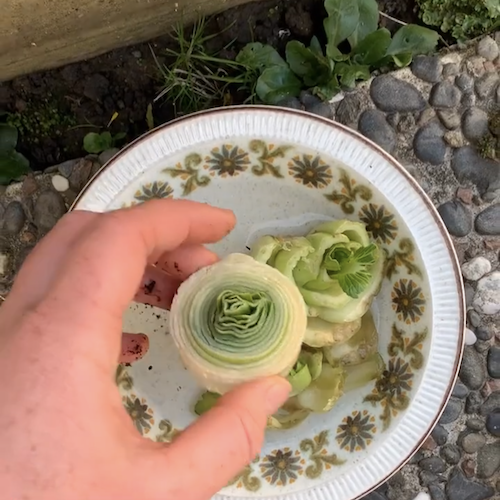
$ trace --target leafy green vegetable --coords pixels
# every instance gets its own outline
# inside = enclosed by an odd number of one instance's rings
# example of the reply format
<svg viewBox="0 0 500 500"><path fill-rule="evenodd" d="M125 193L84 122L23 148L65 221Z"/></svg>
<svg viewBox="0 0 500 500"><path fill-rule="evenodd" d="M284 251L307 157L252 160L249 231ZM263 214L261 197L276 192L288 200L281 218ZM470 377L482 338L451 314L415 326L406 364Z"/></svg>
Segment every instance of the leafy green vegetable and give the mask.
<svg viewBox="0 0 500 500"><path fill-rule="evenodd" d="M7 184L13 180L18 179L21 175L30 173L29 162L25 156L16 151L18 139L18 130L14 127L2 123L0 126L0 184Z"/></svg>
<svg viewBox="0 0 500 500"><path fill-rule="evenodd" d="M286 59L292 71L303 80L308 87L313 86L327 82L330 78L332 73L332 68L327 58L322 55L317 55L310 48L306 48L301 42L295 41L291 41L287 44L286 51Z"/></svg>
<svg viewBox="0 0 500 500"><path fill-rule="evenodd" d="M267 68L275 66L282 66L287 67L286 63L276 50L271 45L264 45L259 42L254 42L246 45L238 54L235 60L252 70L262 71Z"/></svg>
<svg viewBox="0 0 500 500"><path fill-rule="evenodd" d="M370 77L370 67L367 65L353 65L345 63L338 63L336 67L336 72L340 79L340 82L343 87L349 88L353 88L357 80L368 80Z"/></svg>
<svg viewBox="0 0 500 500"><path fill-rule="evenodd" d="M413 56L419 54L423 54L431 52L436 48L439 38L438 33L425 27L414 25L407 25L400 28L393 37L392 41L387 50L386 55L393 56L403 54L410 54Z"/></svg>
<svg viewBox="0 0 500 500"><path fill-rule="evenodd" d="M286 98L293 96L298 96L302 88L302 83L288 67L280 66L274 66L264 70L262 74L257 81L256 92L259 98L264 102L268 104L278 104Z"/></svg>
<svg viewBox="0 0 500 500"><path fill-rule="evenodd" d="M355 29L348 39L351 49L355 49L359 42L365 39L369 35L377 29L379 20L379 14L378 5L376 0L358 0L359 15L359 19Z"/></svg>
<svg viewBox="0 0 500 500"><path fill-rule="evenodd" d="M329 46L337 47L343 41L353 34L359 22L360 16L358 0L325 0L324 6L329 16L324 21L324 27Z"/></svg>
<svg viewBox="0 0 500 500"><path fill-rule="evenodd" d="M105 131L101 133L97 133L91 132L85 135L83 145L84 150L89 153L94 154L98 154L106 150L114 147L118 142L126 137L126 134L122 132L118 133L113 136L109 131Z"/></svg>
<svg viewBox="0 0 500 500"><path fill-rule="evenodd" d="M354 49L352 59L355 64L370 65L374 65L383 59L391 42L391 33L385 28L381 28L366 36Z"/></svg>

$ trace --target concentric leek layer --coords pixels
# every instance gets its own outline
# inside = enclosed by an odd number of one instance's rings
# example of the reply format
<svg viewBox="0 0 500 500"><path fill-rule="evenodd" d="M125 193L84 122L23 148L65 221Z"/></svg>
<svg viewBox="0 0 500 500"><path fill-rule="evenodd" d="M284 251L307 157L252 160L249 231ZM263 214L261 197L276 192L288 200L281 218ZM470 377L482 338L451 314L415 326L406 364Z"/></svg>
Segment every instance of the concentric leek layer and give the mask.
<svg viewBox="0 0 500 500"><path fill-rule="evenodd" d="M256 261L251 257L241 254L232 254L221 261L194 274L181 285L173 302L170 315L170 331L184 363L200 383L209 390L221 394L241 383L260 377L274 375L286 376L297 360L307 325L307 316L304 301L296 285L274 268Z"/></svg>

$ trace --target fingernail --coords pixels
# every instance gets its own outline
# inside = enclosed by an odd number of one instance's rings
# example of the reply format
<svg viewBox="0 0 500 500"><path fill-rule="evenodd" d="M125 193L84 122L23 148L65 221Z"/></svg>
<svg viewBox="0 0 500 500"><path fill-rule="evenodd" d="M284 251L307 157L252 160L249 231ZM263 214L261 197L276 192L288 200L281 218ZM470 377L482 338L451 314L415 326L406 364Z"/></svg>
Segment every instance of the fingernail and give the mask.
<svg viewBox="0 0 500 500"><path fill-rule="evenodd" d="M285 403L288 398L291 391L291 387L287 380L282 378L276 377L274 381L268 389L266 395L266 401L267 411L268 415L272 415Z"/></svg>

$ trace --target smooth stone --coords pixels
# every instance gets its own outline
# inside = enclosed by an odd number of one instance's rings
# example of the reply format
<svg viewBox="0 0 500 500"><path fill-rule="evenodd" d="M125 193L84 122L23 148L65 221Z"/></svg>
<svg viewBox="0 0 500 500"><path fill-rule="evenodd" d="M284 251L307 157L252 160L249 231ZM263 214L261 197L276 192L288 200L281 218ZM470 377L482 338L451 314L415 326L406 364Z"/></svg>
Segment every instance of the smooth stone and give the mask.
<svg viewBox="0 0 500 500"><path fill-rule="evenodd" d="M92 173L93 161L85 158L77 162L74 166L71 174L69 178L70 187L75 191L78 192L86 185L90 178Z"/></svg>
<svg viewBox="0 0 500 500"><path fill-rule="evenodd" d="M500 411L500 390L492 393L480 407L479 411L482 416L485 416L491 413L496 411Z"/></svg>
<svg viewBox="0 0 500 500"><path fill-rule="evenodd" d="M478 55L484 58L489 61L495 60L499 55L499 47L495 40L489 36L485 36L477 45L476 50Z"/></svg>
<svg viewBox="0 0 500 500"><path fill-rule="evenodd" d="M461 117L459 113L454 110L450 109L444 109L439 111L438 109L437 114L441 122L447 129L452 130L456 129L460 126L461 122Z"/></svg>
<svg viewBox="0 0 500 500"><path fill-rule="evenodd" d="M453 63L448 63L443 66L443 76L446 78L454 76L458 74L460 68L459 64Z"/></svg>
<svg viewBox="0 0 500 500"><path fill-rule="evenodd" d="M471 107L465 111L462 117L462 130L465 137L469 140L475 142L480 140L489 133L488 120L488 114L483 110L476 107Z"/></svg>
<svg viewBox="0 0 500 500"><path fill-rule="evenodd" d="M443 69L443 66L438 56L429 56L417 55L413 60L411 67L413 74L422 80L429 82L434 83L439 81L441 77Z"/></svg>
<svg viewBox="0 0 500 500"><path fill-rule="evenodd" d="M478 339L474 345L475 350L479 353L482 354L487 352L489 348L489 342L482 341Z"/></svg>
<svg viewBox="0 0 500 500"><path fill-rule="evenodd" d="M476 217L475 226L476 230L479 234L486 235L500 235L500 202L487 208Z"/></svg>
<svg viewBox="0 0 500 500"><path fill-rule="evenodd" d="M482 256L478 256L467 262L462 265L462 274L464 278L470 281L476 281L478 280L491 271L492 266L489 260Z"/></svg>
<svg viewBox="0 0 500 500"><path fill-rule="evenodd" d="M393 152L396 146L397 140L397 136L395 131L389 124L384 113L375 109L363 111L360 117L358 125L358 131L380 146L389 153Z"/></svg>
<svg viewBox="0 0 500 500"><path fill-rule="evenodd" d="M371 493L366 496L364 496L362 500L387 500L387 497L384 495L376 491Z"/></svg>
<svg viewBox="0 0 500 500"><path fill-rule="evenodd" d="M460 75L458 75L455 79L455 83L458 88L464 92L471 92L474 86L474 78L469 75L464 73Z"/></svg>
<svg viewBox="0 0 500 500"><path fill-rule="evenodd" d="M453 200L445 203L438 208L438 211L450 234L457 237L463 237L469 234L473 226L472 215L469 209L459 201Z"/></svg>
<svg viewBox="0 0 500 500"><path fill-rule="evenodd" d="M493 476L500 468L500 441L497 441L486 445L478 451L477 458L477 478L489 478Z"/></svg>
<svg viewBox="0 0 500 500"><path fill-rule="evenodd" d="M70 177L74 167L76 165L81 161L80 159L77 159L73 160L69 160L59 165L58 165L57 169L64 177L68 178Z"/></svg>
<svg viewBox="0 0 500 500"><path fill-rule="evenodd" d="M10 234L14 235L19 233L23 227L26 220L26 215L24 211L23 207L21 203L17 201L11 201L7 206L4 213L3 218L3 230Z"/></svg>
<svg viewBox="0 0 500 500"><path fill-rule="evenodd" d="M471 418L467 420L466 424L467 428L468 428L475 431L481 431L485 427L485 423L481 419L477 418Z"/></svg>
<svg viewBox="0 0 500 500"><path fill-rule="evenodd" d="M491 346L487 358L487 366L488 372L491 378L496 379L500 379L500 346Z"/></svg>
<svg viewBox="0 0 500 500"><path fill-rule="evenodd" d="M494 493L493 488L487 486L467 479L461 471L457 468L455 468L450 475L446 488L447 496L449 500L486 500L492 497Z"/></svg>
<svg viewBox="0 0 500 500"><path fill-rule="evenodd" d="M475 311L472 308L468 313L468 318L471 325L475 328L476 328L480 325L481 319L480 315Z"/></svg>
<svg viewBox="0 0 500 500"><path fill-rule="evenodd" d="M439 424L444 425L449 424L453 422L458 419L462 410L463 406L461 401L453 398L449 400L449 401L445 408L444 412L439 420Z"/></svg>
<svg viewBox="0 0 500 500"><path fill-rule="evenodd" d="M447 467L444 461L440 457L434 456L422 459L419 463L420 469L437 474L440 473L445 472Z"/></svg>
<svg viewBox="0 0 500 500"><path fill-rule="evenodd" d="M421 486L427 487L429 484L436 483L439 481L439 476L431 472L423 470L419 474L419 478Z"/></svg>
<svg viewBox="0 0 500 500"><path fill-rule="evenodd" d="M452 392L452 397L454 397L460 399L465 399L469 393L469 389L459 380L457 380Z"/></svg>
<svg viewBox="0 0 500 500"><path fill-rule="evenodd" d="M34 211L34 221L36 225L42 232L46 232L53 228L58 221L66 212L66 207L63 199L58 192L51 190L47 190L40 194L35 204Z"/></svg>
<svg viewBox="0 0 500 500"><path fill-rule="evenodd" d="M320 102L308 108L306 106L306 111L310 112L311 113L328 119L332 119L333 117L333 110L331 106L327 103L323 102Z"/></svg>
<svg viewBox="0 0 500 500"><path fill-rule="evenodd" d="M111 148L107 150L106 150L99 155L98 160L101 166L103 166L109 161L119 152L119 148ZM301 109L300 106L299 108L295 108L297 109Z"/></svg>
<svg viewBox="0 0 500 500"><path fill-rule="evenodd" d="M500 188L500 170L496 161L482 158L472 146L466 146L455 150L453 156L451 164L452 169L457 179L461 183L471 182L476 185L481 195L489 191L494 191Z"/></svg>
<svg viewBox="0 0 500 500"><path fill-rule="evenodd" d="M464 93L461 100L461 103L464 108L470 108L475 106L476 104L476 96L474 93L470 92L471 93Z"/></svg>
<svg viewBox="0 0 500 500"><path fill-rule="evenodd" d="M413 144L415 154L421 161L430 163L434 165L438 165L444 162L447 149L447 146L443 138L445 130L436 122L430 122L421 128L416 133Z"/></svg>
<svg viewBox="0 0 500 500"><path fill-rule="evenodd" d="M465 283L464 289L465 293L466 304L468 308L473 306L472 305L473 299L475 294L475 290L474 289L470 283Z"/></svg>
<svg viewBox="0 0 500 500"><path fill-rule="evenodd" d="M460 444L463 450L467 453L472 454L478 452L486 443L486 438L482 434L476 433L467 433L460 438Z"/></svg>
<svg viewBox="0 0 500 500"><path fill-rule="evenodd" d="M446 500L446 495L443 489L439 486L435 484L430 484L428 487L429 492L431 499L432 500Z"/></svg>
<svg viewBox="0 0 500 500"><path fill-rule="evenodd" d="M366 108L366 103L359 93L348 93L339 104L336 110L335 117L336 121L345 125L352 126L354 127L362 110Z"/></svg>
<svg viewBox="0 0 500 500"><path fill-rule="evenodd" d="M59 192L64 192L68 190L69 188L69 182L67 178L61 175L56 174L52 177L51 181L54 188Z"/></svg>
<svg viewBox="0 0 500 500"><path fill-rule="evenodd" d="M496 271L484 277L478 282L475 297L473 303L473 307L478 313L490 315L497 314L500 310L500 271Z"/></svg>
<svg viewBox="0 0 500 500"><path fill-rule="evenodd" d="M418 111L422 109L426 106L426 102L420 91L413 85L398 79L390 75L382 75L375 78L372 82L370 89L370 94L373 101L377 107L383 111L390 112L407 112Z"/></svg>
<svg viewBox="0 0 500 500"><path fill-rule="evenodd" d="M458 87L451 82L445 81L446 82L441 82L434 85L430 93L429 102L433 107L438 108L455 108L459 105L461 97L461 93Z"/></svg>
<svg viewBox="0 0 500 500"><path fill-rule="evenodd" d="M425 492L421 492L412 500L431 500L430 496L426 493Z"/></svg>
<svg viewBox="0 0 500 500"><path fill-rule="evenodd" d="M437 424L433 430L431 434L431 435L435 442L438 446L442 446L447 442L448 436L448 431L441 425Z"/></svg>
<svg viewBox="0 0 500 500"><path fill-rule="evenodd" d="M450 465L454 465L458 464L461 458L461 452L457 445L451 444L447 444L441 448L440 453L441 457Z"/></svg>
<svg viewBox="0 0 500 500"><path fill-rule="evenodd" d="M489 95L493 93L496 84L498 83L499 79L498 75L495 73L488 73L476 81L475 86L476 93L480 99L486 99Z"/></svg>
<svg viewBox="0 0 500 500"><path fill-rule="evenodd" d="M500 437L500 411L498 411L489 414L486 419L486 428L488 432L492 435L496 437Z"/></svg>
<svg viewBox="0 0 500 500"><path fill-rule="evenodd" d="M476 329L475 333L478 339L482 340L483 341L488 341L493 337L493 333L491 329L489 327L481 326Z"/></svg>
<svg viewBox="0 0 500 500"><path fill-rule="evenodd" d="M471 347L465 347L462 362L459 373L460 379L470 390L478 390L483 386L486 379L486 376L481 356Z"/></svg>

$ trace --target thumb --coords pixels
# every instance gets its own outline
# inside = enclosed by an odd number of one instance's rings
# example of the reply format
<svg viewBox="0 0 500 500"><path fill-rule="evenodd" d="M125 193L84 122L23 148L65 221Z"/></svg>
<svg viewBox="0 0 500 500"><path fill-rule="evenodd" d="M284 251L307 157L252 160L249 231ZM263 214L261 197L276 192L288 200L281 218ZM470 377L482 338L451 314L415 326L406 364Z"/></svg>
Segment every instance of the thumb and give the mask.
<svg viewBox="0 0 500 500"><path fill-rule="evenodd" d="M222 488L253 460L260 451L263 441L268 416L276 412L288 398L291 388L288 382L280 377L272 377L244 384L221 398L213 409L202 416L173 442L168 449L170 476L176 484L176 490L181 491L183 500L208 499Z"/></svg>

